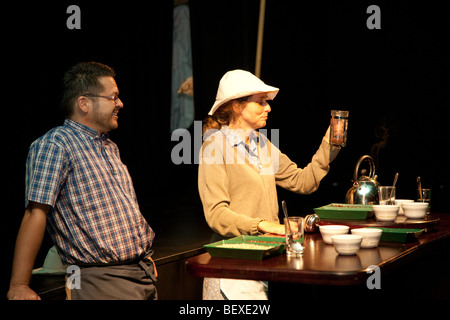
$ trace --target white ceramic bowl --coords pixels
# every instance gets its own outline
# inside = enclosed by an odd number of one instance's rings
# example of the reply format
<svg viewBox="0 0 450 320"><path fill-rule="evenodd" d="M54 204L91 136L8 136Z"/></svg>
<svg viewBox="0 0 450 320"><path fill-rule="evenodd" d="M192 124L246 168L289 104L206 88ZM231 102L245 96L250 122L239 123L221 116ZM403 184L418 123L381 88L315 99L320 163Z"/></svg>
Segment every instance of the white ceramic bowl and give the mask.
<svg viewBox="0 0 450 320"><path fill-rule="evenodd" d="M424 218L425 215L429 204L428 203L420 202L414 202L412 203L403 203L402 205L404 212L405 216L408 218L415 219L419 219Z"/></svg>
<svg viewBox="0 0 450 320"><path fill-rule="evenodd" d="M352 234L359 235L363 237L361 245L361 248L374 248L378 246L382 233L382 229L372 228L357 228L351 230Z"/></svg>
<svg viewBox="0 0 450 320"><path fill-rule="evenodd" d="M403 203L413 203L414 201L415 200L405 199L396 199L395 201L395 205L398 205L400 207L399 210L398 215L403 215L404 213L403 209L401 205Z"/></svg>
<svg viewBox="0 0 450 320"><path fill-rule="evenodd" d="M357 252L360 248L363 238L361 235L347 234L343 234L345 235L335 235L331 237L332 241L333 244L337 253L341 255L352 255L357 253Z"/></svg>
<svg viewBox="0 0 450 320"><path fill-rule="evenodd" d="M331 237L334 235L338 235L347 234L349 230L349 226L341 225L320 225L319 228L323 241L328 244L332 244L332 242Z"/></svg>
<svg viewBox="0 0 450 320"><path fill-rule="evenodd" d="M375 215L378 221L394 221L396 218L398 214L399 208L399 206L395 205L372 205Z"/></svg>

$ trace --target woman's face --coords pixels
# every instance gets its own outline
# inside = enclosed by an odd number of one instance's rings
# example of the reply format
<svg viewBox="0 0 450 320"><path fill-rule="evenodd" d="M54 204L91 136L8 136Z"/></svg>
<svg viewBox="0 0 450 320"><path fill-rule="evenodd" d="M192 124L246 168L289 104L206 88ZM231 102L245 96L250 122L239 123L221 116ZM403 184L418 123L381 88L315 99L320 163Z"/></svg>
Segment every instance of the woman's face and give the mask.
<svg viewBox="0 0 450 320"><path fill-rule="evenodd" d="M249 97L245 106L240 112L239 121L240 127L246 131L250 129L256 130L265 126L268 118L268 114L271 110L270 106L267 102L267 93L259 93L261 94L256 94Z"/></svg>

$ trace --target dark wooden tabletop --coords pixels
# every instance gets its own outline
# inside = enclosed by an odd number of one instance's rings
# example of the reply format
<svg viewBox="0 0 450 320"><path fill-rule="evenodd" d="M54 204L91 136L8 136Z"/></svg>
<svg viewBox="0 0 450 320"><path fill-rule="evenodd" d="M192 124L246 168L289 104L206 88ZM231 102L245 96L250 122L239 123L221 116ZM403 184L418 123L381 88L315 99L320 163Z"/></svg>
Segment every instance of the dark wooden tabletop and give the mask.
<svg viewBox="0 0 450 320"><path fill-rule="evenodd" d="M414 258L422 251L445 239L450 238L450 214L432 214L433 219L439 218L439 222L430 228L415 241L409 243L381 242L377 248L359 250L355 256L342 256L336 253L334 246L324 243L319 232L311 233L306 233L304 243L305 248L302 258L291 258L283 254L262 260L252 260L221 258L213 258L207 253L188 259L186 266L189 274L200 277L211 277L245 279L308 284L345 285L364 284L370 274L368 267L375 266L388 271L391 267Z"/></svg>

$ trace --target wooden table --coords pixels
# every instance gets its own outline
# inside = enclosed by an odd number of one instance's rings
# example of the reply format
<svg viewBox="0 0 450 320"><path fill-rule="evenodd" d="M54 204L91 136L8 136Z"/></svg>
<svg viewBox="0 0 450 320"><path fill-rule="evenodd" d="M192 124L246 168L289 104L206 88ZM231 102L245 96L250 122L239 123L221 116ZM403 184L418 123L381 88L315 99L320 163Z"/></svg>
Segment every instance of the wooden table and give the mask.
<svg viewBox="0 0 450 320"><path fill-rule="evenodd" d="M284 254L258 261L238 259L213 258L207 253L191 258L187 262L186 267L189 274L199 277L207 277L262 280L271 282L282 283L336 286L365 285L368 278L372 273L367 269L371 266L379 267L385 280L391 271L394 275L396 270L412 269L412 265L417 265L428 250L433 257L442 252L441 261L449 258L448 249L450 242L450 214L433 214L433 217L439 217L439 223L434 228L423 234L415 242L405 243L381 242L377 248L369 249L360 249L356 255L350 256L339 256L332 245L325 244L322 239L320 233L306 233L304 242L305 248L303 256L299 258L289 258Z"/></svg>

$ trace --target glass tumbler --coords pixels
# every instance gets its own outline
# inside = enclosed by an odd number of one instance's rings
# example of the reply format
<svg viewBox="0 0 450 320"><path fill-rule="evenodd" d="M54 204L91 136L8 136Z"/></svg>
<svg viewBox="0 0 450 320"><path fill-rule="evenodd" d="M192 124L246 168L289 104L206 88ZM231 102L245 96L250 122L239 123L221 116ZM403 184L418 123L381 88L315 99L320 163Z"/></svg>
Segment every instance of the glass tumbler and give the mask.
<svg viewBox="0 0 450 320"><path fill-rule="evenodd" d="M287 256L293 257L297 257L302 255L304 250L303 244L304 232L304 223L305 219L302 217L289 217L288 219L284 219L285 228L286 246L286 252Z"/></svg>
<svg viewBox="0 0 450 320"><path fill-rule="evenodd" d="M336 146L345 147L346 145L347 137L348 119L349 111L331 110L330 131L330 138L329 140L332 145Z"/></svg>
<svg viewBox="0 0 450 320"><path fill-rule="evenodd" d="M424 202L428 203L427 214L430 214L431 202L431 189L419 189L421 190L417 190L417 202Z"/></svg>

